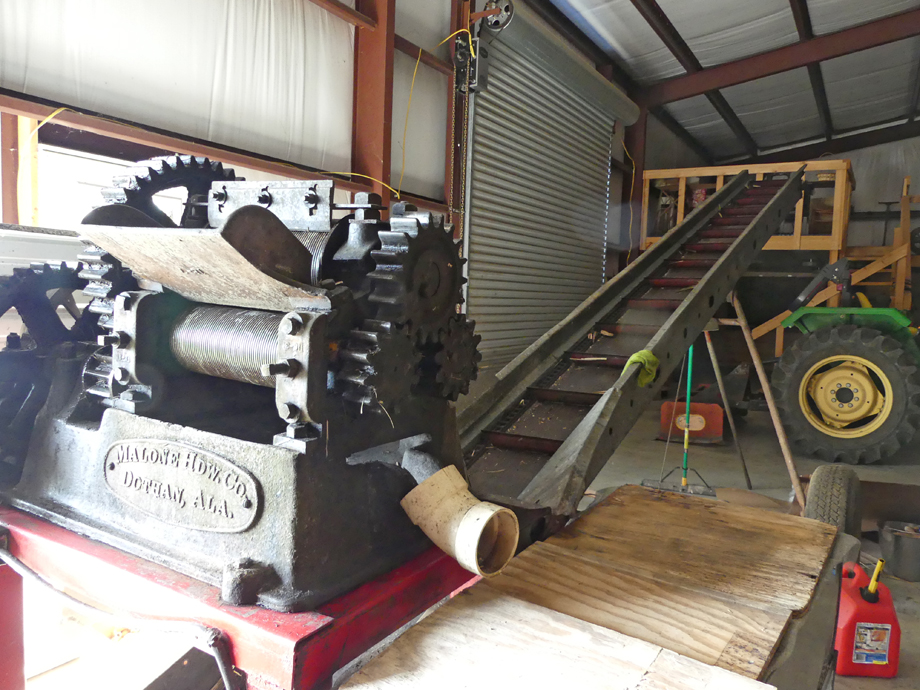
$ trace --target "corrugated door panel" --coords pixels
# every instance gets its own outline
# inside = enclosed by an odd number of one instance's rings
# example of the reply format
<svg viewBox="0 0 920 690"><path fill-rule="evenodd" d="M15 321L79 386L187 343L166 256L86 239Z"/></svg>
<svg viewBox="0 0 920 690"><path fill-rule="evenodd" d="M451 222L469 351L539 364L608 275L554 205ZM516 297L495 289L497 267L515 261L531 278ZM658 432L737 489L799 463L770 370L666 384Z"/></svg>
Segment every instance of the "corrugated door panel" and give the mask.
<svg viewBox="0 0 920 690"><path fill-rule="evenodd" d="M606 236L611 146L615 114L601 110L589 97L500 40L492 42L488 90L474 96L472 129L469 213L469 281L467 310L482 337L483 366L504 365L574 309L602 283Z"/></svg>

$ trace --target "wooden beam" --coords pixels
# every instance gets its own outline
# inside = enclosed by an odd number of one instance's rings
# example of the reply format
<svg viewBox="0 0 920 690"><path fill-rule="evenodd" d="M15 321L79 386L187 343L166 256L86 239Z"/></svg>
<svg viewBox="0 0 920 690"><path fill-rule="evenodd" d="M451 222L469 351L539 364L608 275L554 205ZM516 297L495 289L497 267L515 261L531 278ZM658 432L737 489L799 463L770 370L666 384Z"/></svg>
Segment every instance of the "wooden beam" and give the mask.
<svg viewBox="0 0 920 690"><path fill-rule="evenodd" d="M811 63L807 68L823 131L827 140L831 139L833 132L833 126L827 96L820 65ZM800 42L814 39L813 29L806 0L789 0Z"/></svg>
<svg viewBox="0 0 920 690"><path fill-rule="evenodd" d="M655 0L631 0L633 5L687 72L693 74L703 71L703 67L683 38L667 17ZM739 118L722 94L715 90L710 90L704 93L712 105L742 144L746 152L752 156L757 154L758 146Z"/></svg>
<svg viewBox="0 0 920 690"><path fill-rule="evenodd" d="M29 96L0 88L0 112L9 113L42 121L62 106L68 108L56 115L53 121L73 128L141 144L176 153L207 157L231 165L238 165L254 170L297 179L335 179L337 187L350 191L371 191L371 185L363 181L353 181L328 174L310 167L255 154L232 147L224 146L153 127L103 115L67 105Z"/></svg>
<svg viewBox="0 0 920 690"><path fill-rule="evenodd" d="M357 27L355 34L355 74L354 78L352 168L353 172L376 179L372 183L373 191L380 194L386 205L390 197L390 191L381 183L389 183L391 171L392 117L393 95L393 69L395 45L395 0L359 0L358 7L371 10L378 23L376 30Z"/></svg>
<svg viewBox="0 0 920 690"><path fill-rule="evenodd" d="M828 154L835 155L854 150L920 136L920 121L914 120L867 131L834 137L830 140L806 144L756 156L736 162L739 164L752 163L771 163L813 160Z"/></svg>
<svg viewBox="0 0 920 690"><path fill-rule="evenodd" d="M880 258L868 265L851 273L851 285L855 285L860 283L894 263L909 256L909 244L896 247ZM781 326L782 321L792 314L788 309L753 329L753 338L757 339ZM836 285L832 285L820 291L805 306L812 307L818 306L840 293Z"/></svg>
<svg viewBox="0 0 920 690"><path fill-rule="evenodd" d="M811 39L746 58L704 69L698 72L663 81L646 89L638 98L642 104L650 107L688 98L753 80L908 38L920 34L920 9L915 9L855 27Z"/></svg>
<svg viewBox="0 0 920 690"><path fill-rule="evenodd" d="M394 35L394 45L395 49L409 56L414 60L418 59L421 52L421 63L438 71L448 76L452 76L454 71L452 63L439 57L428 51L416 45L410 41L398 35Z"/></svg>
<svg viewBox="0 0 920 690"><path fill-rule="evenodd" d="M310 2L319 6L335 16L359 28L370 30L374 30L377 25L377 21L370 16L350 7L339 0L310 0Z"/></svg>
<svg viewBox="0 0 920 690"><path fill-rule="evenodd" d="M18 205L18 180L19 162L18 117L14 114L0 113L0 204L2 204L2 222L15 225L19 224Z"/></svg>

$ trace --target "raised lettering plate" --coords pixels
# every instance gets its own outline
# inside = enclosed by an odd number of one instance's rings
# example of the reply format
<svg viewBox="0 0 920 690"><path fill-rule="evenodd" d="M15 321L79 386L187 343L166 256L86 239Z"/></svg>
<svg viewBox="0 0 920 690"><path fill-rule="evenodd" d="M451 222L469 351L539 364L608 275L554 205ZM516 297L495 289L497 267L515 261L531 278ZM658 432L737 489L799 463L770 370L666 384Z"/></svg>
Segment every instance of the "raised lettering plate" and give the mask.
<svg viewBox="0 0 920 690"><path fill-rule="evenodd" d="M247 472L227 460L207 451L180 443L156 440L125 440L113 444L106 453L104 466L105 480L110 489L122 500L145 513L170 524L198 530L232 533L246 530L255 520L260 505L256 480Z"/></svg>

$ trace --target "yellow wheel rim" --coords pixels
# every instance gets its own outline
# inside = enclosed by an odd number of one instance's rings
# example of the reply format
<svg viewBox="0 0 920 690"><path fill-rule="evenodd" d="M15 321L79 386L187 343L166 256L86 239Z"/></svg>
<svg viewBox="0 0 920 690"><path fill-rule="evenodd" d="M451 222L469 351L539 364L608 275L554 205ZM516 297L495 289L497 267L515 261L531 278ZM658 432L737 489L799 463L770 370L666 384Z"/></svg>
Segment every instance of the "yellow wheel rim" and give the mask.
<svg viewBox="0 0 920 690"><path fill-rule="evenodd" d="M863 358L851 355L839 355L826 358L813 365L802 379L799 388L799 401L801 409L807 420L822 433L839 438L860 438L872 433L886 421L892 410L893 401L889 379L877 365Z"/></svg>

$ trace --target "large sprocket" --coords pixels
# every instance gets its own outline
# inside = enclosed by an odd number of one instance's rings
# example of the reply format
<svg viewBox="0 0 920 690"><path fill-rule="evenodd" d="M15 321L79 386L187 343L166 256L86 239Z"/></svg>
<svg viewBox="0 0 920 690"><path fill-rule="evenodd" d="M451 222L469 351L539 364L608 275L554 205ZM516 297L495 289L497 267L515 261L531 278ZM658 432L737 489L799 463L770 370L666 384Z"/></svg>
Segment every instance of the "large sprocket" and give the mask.
<svg viewBox="0 0 920 690"><path fill-rule="evenodd" d="M373 287L369 300L376 306L376 319L406 326L413 338L420 343L434 343L439 333L457 313L457 308L462 302L462 286L465 281L462 274L464 260L460 257L458 244L452 238L450 229L445 229L443 216L417 212L414 206L399 202L392 207L390 215L390 230L379 232L381 248L371 253L377 268L369 274Z"/></svg>
<svg viewBox="0 0 920 690"><path fill-rule="evenodd" d="M206 227L208 219L207 208L207 198L213 182L239 180L232 169L224 168L222 163L205 158L186 155L170 155L139 162L113 180L113 186L102 191L104 199L111 204L119 204L129 206L143 213L158 225L165 227L176 227L175 223L153 201L153 195L169 189L183 187L189 192L182 218L179 227Z"/></svg>

